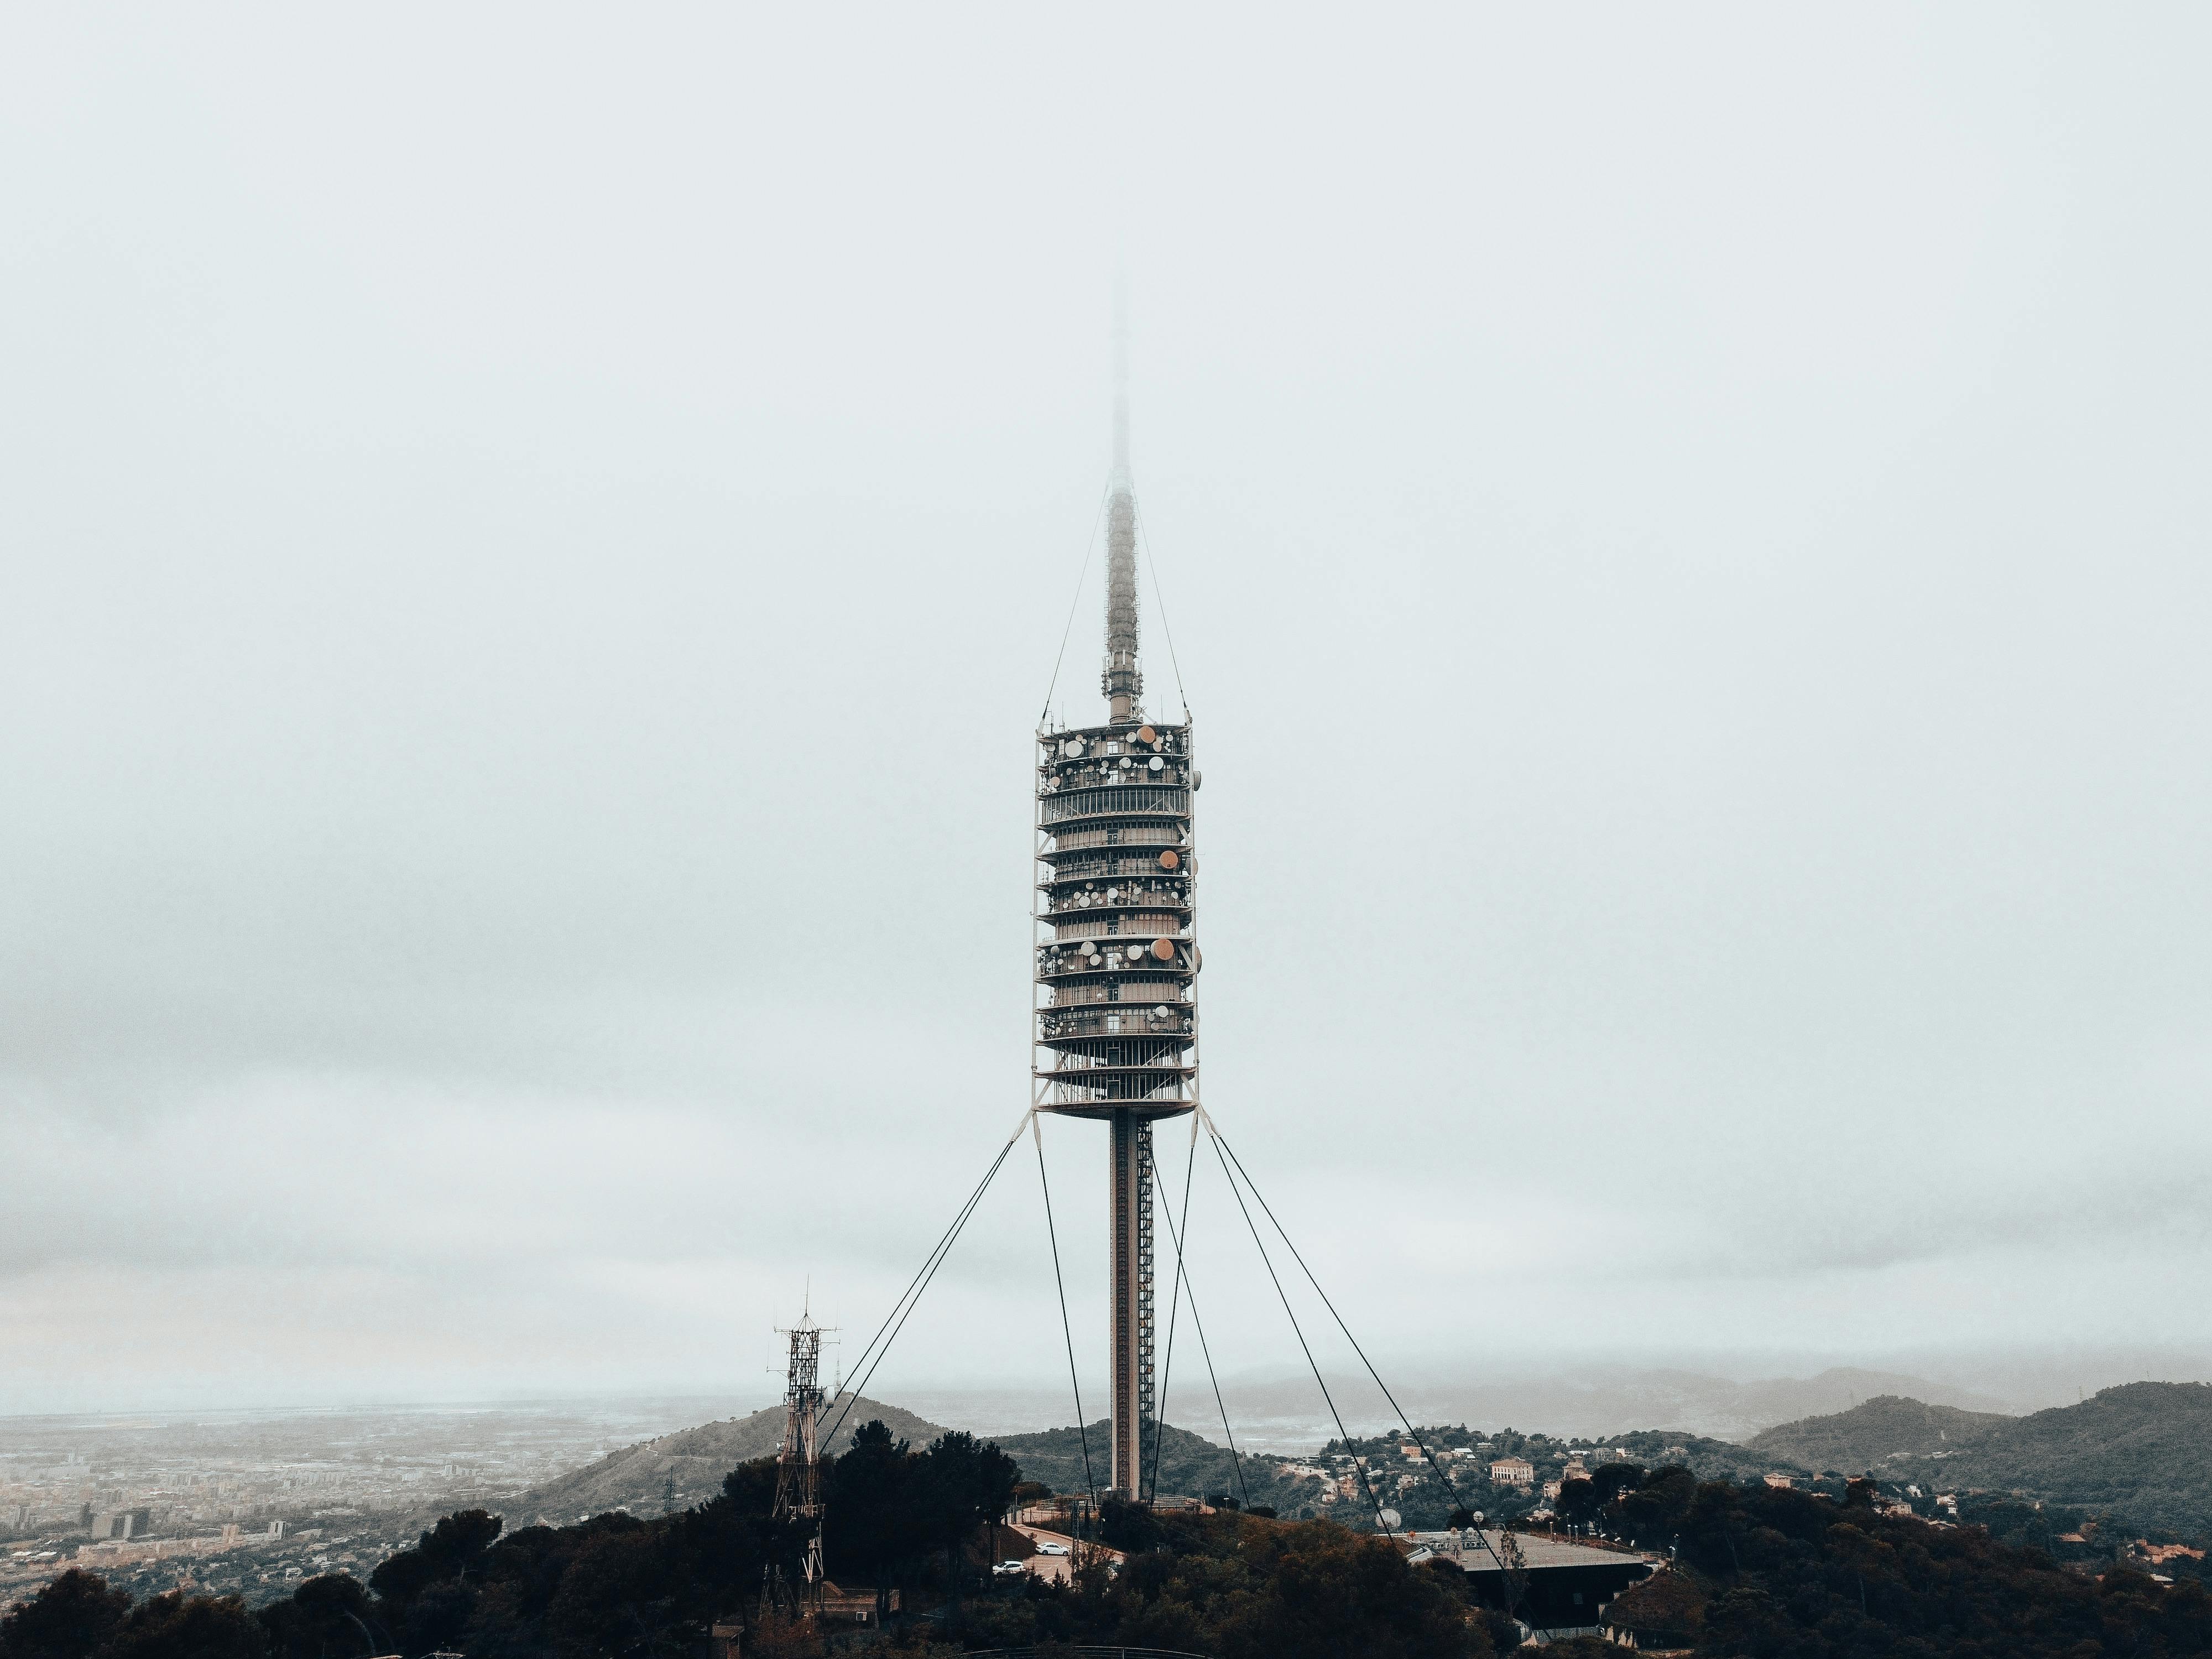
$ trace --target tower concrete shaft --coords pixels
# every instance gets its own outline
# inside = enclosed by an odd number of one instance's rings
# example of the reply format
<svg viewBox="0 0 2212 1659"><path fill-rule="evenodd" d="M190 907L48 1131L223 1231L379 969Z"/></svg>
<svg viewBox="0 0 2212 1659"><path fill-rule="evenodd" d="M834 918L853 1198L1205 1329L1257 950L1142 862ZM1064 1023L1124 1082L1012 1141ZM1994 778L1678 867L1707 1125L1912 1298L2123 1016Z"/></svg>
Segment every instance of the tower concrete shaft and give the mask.
<svg viewBox="0 0 2212 1659"><path fill-rule="evenodd" d="M1111 1437L1109 1487L1118 1493L1141 1494L1143 1426L1154 1419L1153 1224L1154 1174L1152 1121L1124 1109L1115 1112L1110 1121L1109 1211L1111 1255Z"/></svg>

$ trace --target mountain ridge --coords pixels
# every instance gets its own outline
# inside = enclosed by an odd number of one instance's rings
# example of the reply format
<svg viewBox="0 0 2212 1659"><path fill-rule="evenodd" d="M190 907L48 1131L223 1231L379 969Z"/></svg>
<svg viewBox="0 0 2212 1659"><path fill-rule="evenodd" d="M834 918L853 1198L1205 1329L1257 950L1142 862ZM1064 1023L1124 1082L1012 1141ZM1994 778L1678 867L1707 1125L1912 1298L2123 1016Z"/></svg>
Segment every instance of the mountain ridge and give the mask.
<svg viewBox="0 0 2212 1659"><path fill-rule="evenodd" d="M723 1477L743 1462L777 1455L782 1442L786 1409L780 1403L751 1413L677 1431L618 1449L584 1467L518 1493L502 1506L514 1514L558 1522L616 1510L656 1513L665 1503L680 1510L702 1504L720 1493ZM895 1435L920 1447L947 1431L899 1407L862 1397L853 1397L836 1407L836 1436L821 1447L825 1457L848 1450L859 1427L872 1420L883 1419Z"/></svg>
<svg viewBox="0 0 2212 1659"><path fill-rule="evenodd" d="M2107 1512L2131 1525L2199 1534L2212 1532L2212 1383L2140 1382L2100 1390L2087 1400L2016 1418L1961 1413L1908 1399L1880 1397L1844 1413L1779 1426L1754 1437L1753 1448L1805 1463L1818 1455L1824 1467L1950 1490L1999 1492Z"/></svg>

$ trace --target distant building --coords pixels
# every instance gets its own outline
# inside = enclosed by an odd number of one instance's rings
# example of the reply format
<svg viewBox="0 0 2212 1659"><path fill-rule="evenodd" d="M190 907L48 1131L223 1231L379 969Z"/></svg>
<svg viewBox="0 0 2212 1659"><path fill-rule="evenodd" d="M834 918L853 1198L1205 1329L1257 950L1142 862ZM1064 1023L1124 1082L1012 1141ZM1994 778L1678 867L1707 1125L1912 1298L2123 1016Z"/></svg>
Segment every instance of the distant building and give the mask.
<svg viewBox="0 0 2212 1659"><path fill-rule="evenodd" d="M1526 1460L1516 1456L1493 1461L1489 1467L1489 1478L1493 1483L1523 1487L1532 1486L1534 1477L1534 1466Z"/></svg>
<svg viewBox="0 0 2212 1659"><path fill-rule="evenodd" d="M878 1598L875 1590L847 1590L825 1579L821 1585L820 1614L825 1621L866 1626L875 1625L878 1609ZM901 1610L900 1591L894 1588L887 1592L888 1611L894 1613Z"/></svg>
<svg viewBox="0 0 2212 1659"><path fill-rule="evenodd" d="M2179 1559L2202 1561L2206 1558L2207 1550L2178 1543L2154 1544L2139 1538L2132 1547L2133 1553L2140 1559L2154 1565L2161 1565Z"/></svg>
<svg viewBox="0 0 2212 1659"><path fill-rule="evenodd" d="M1769 1473L1763 1477L1765 1485L1770 1488L1778 1490L1788 1490L1792 1488L1793 1481L1791 1477L1776 1473Z"/></svg>
<svg viewBox="0 0 2212 1659"><path fill-rule="evenodd" d="M143 1536L150 1528L150 1511L147 1507L90 1515L87 1522L88 1528L95 1540L129 1540Z"/></svg>
<svg viewBox="0 0 2212 1659"><path fill-rule="evenodd" d="M1601 1608L1623 1589L1651 1576L1657 1561L1650 1556L1594 1548L1521 1533L1514 1540L1522 1558L1522 1585L1514 1612L1526 1631L1542 1630L1549 1638L1598 1632ZM1440 1558L1459 1566L1466 1574L1475 1600L1492 1607L1503 1607L1508 1595L1503 1564L1504 1534L1496 1529L1463 1531L1402 1535L1400 1545L1416 1560Z"/></svg>

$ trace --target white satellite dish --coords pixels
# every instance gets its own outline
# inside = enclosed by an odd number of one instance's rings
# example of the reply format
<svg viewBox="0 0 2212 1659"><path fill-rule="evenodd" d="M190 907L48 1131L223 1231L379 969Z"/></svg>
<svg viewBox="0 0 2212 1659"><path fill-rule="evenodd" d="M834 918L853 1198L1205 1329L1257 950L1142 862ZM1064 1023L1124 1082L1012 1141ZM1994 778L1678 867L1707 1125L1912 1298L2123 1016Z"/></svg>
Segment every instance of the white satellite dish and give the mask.
<svg viewBox="0 0 2212 1659"><path fill-rule="evenodd" d="M1389 1508L1384 1508L1380 1512L1380 1518L1386 1529L1397 1530L1401 1526L1402 1517L1398 1510Z"/></svg>

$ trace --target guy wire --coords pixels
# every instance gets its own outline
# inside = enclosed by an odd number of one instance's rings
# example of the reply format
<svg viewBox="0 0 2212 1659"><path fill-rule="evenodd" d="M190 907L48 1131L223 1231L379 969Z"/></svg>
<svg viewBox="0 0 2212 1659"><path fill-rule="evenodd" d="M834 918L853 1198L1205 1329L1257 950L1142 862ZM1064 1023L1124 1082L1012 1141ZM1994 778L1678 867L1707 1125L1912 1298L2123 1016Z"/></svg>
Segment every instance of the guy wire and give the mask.
<svg viewBox="0 0 2212 1659"><path fill-rule="evenodd" d="M1052 697L1063 662L1067 642L1072 635L1072 626L1080 603L1085 579L1087 575L1088 563L1095 550L1098 527L1111 493L1110 482L1108 489L1102 493L1094 519L1068 616L1063 632L1063 636L1040 719L1041 726L1049 718ZM1170 653L1172 659L1172 647L1170 641ZM1166 619L1163 614L1164 627Z"/></svg>

